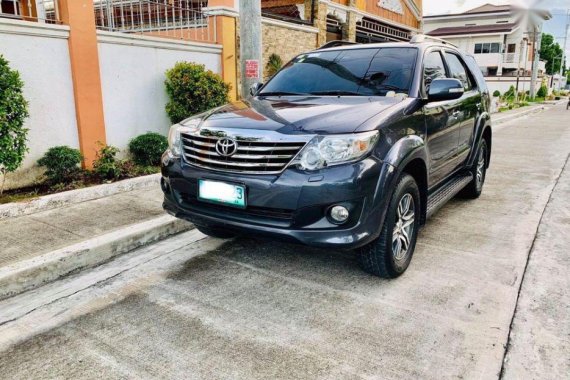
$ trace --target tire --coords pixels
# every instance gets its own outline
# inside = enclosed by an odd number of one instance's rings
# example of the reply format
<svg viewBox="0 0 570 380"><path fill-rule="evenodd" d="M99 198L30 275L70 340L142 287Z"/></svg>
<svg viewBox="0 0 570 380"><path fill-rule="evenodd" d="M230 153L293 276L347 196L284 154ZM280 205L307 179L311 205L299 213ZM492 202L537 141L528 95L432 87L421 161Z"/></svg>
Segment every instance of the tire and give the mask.
<svg viewBox="0 0 570 380"><path fill-rule="evenodd" d="M414 252L418 232L420 224L421 208L419 188L413 177L404 173L399 180L391 198L380 235L376 240L359 249L359 263L364 270L374 275L385 278L395 278L401 275L408 268ZM411 225L404 225L411 220ZM410 201L409 207L404 206ZM407 244L405 251L403 244Z"/></svg>
<svg viewBox="0 0 570 380"><path fill-rule="evenodd" d="M482 140L479 146L477 155L474 166L470 170L473 176L472 181L461 191L460 196L463 198L472 199L476 199L481 195L483 187L486 177L486 171L488 164L487 144L485 140Z"/></svg>
<svg viewBox="0 0 570 380"><path fill-rule="evenodd" d="M202 233L211 237L223 239L229 239L233 238L237 236L237 234L218 228L213 228L201 226L196 226L197 229Z"/></svg>

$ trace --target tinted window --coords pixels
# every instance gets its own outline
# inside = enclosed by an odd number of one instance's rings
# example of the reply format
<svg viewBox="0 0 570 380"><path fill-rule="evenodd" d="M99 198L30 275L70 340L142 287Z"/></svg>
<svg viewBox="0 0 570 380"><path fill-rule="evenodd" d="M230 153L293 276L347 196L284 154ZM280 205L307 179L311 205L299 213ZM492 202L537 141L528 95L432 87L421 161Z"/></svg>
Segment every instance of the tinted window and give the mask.
<svg viewBox="0 0 570 380"><path fill-rule="evenodd" d="M448 64L450 72L450 77L460 80L463 84L465 90L470 90L471 88L469 77L466 71L465 67L458 56L454 54L450 53L446 53L446 60Z"/></svg>
<svg viewBox="0 0 570 380"><path fill-rule="evenodd" d="M410 88L417 52L416 48L382 48L380 49L353 49L341 51L330 51L316 52L300 55L287 65L267 83L259 95L275 92L306 94L324 94L336 92L353 93L357 95L385 95L389 91L408 93Z"/></svg>
<svg viewBox="0 0 570 380"><path fill-rule="evenodd" d="M467 64L470 74L473 75L476 80L476 87L479 88L483 92L487 92L486 82L481 69L478 65L474 57L470 56L466 56L466 60L465 63Z"/></svg>
<svg viewBox="0 0 570 380"><path fill-rule="evenodd" d="M434 79L442 78L446 78L446 73L444 64L440 52L432 52L427 54L424 61L424 82L426 91L428 91L431 83Z"/></svg>

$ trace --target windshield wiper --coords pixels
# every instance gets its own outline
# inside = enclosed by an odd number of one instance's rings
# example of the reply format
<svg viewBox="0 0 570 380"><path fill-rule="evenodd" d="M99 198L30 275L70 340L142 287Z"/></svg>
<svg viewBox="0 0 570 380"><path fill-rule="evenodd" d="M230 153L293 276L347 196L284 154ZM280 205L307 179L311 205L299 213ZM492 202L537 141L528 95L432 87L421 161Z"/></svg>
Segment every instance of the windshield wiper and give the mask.
<svg viewBox="0 0 570 380"><path fill-rule="evenodd" d="M289 92L274 91L272 92L262 92L257 96L295 96L299 95L303 96L308 94L303 93Z"/></svg>
<svg viewBox="0 0 570 380"><path fill-rule="evenodd" d="M327 91L320 91L308 93L311 95L333 95L339 96L346 95L351 96L349 95L361 96L365 96L362 94L354 91L340 90L331 90Z"/></svg>
<svg viewBox="0 0 570 380"><path fill-rule="evenodd" d="M398 91L407 93L408 89L401 88L393 85L385 84L384 84L377 86L376 89L389 90Z"/></svg>

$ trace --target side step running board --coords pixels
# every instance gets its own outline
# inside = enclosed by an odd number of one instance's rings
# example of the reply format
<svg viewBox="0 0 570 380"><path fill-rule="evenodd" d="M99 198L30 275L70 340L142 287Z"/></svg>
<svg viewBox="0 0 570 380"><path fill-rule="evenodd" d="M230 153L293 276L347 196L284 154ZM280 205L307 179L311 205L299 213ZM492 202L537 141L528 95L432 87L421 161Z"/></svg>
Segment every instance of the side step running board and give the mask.
<svg viewBox="0 0 570 380"><path fill-rule="evenodd" d="M440 208L450 200L464 188L471 181L473 177L471 173L467 173L460 176L455 177L435 192L428 197L427 212L427 218L429 218L435 214Z"/></svg>

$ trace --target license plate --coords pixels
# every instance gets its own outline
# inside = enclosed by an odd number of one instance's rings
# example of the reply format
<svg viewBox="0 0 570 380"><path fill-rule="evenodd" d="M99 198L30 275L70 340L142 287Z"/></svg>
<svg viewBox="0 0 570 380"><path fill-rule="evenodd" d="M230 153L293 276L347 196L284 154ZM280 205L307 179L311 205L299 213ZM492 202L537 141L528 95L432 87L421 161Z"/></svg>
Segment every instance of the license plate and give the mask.
<svg viewBox="0 0 570 380"><path fill-rule="evenodd" d="M198 199L202 201L217 203L242 208L246 208L245 191L245 186L215 181L205 180L200 179L198 182Z"/></svg>

